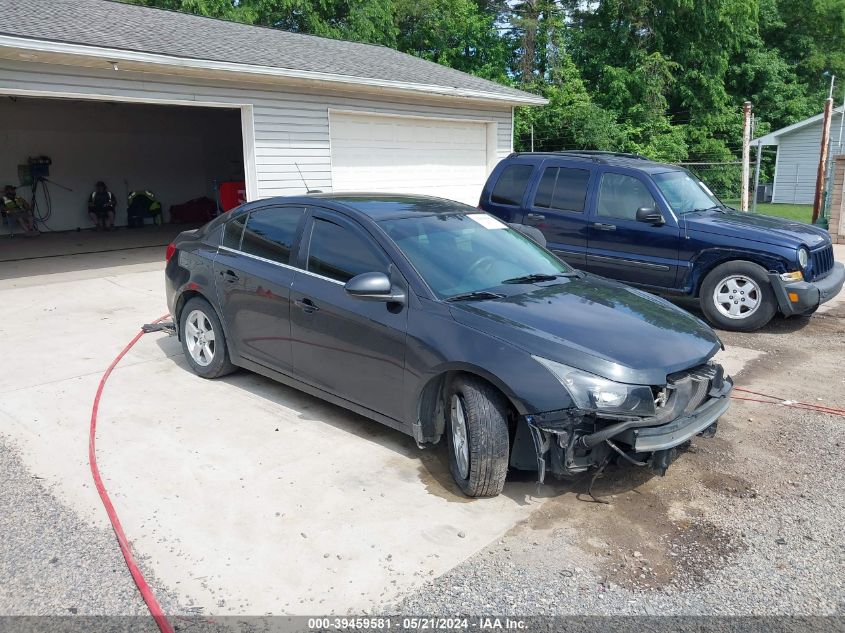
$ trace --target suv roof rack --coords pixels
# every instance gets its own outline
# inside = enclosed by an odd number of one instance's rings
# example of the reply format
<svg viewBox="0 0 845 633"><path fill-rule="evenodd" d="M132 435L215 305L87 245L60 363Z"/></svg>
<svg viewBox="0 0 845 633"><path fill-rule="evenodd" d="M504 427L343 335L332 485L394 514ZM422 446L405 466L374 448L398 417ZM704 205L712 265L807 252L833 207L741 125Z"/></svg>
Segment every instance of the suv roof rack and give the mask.
<svg viewBox="0 0 845 633"><path fill-rule="evenodd" d="M578 156L591 159L597 162L606 162L601 159L608 158L623 158L647 161L653 160L643 155L633 153L617 152L597 150L562 150L560 151L520 152L514 152L511 156L526 155L550 155L559 156L563 155Z"/></svg>

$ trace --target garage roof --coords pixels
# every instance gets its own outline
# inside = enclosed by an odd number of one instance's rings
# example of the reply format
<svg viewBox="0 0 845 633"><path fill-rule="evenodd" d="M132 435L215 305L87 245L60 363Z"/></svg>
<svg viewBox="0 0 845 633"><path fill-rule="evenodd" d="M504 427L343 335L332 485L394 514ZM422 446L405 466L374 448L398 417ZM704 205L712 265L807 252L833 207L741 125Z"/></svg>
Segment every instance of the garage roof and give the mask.
<svg viewBox="0 0 845 633"><path fill-rule="evenodd" d="M89 47L93 50L123 51L203 62L205 67L218 62L219 69L246 72L260 68L264 74L379 86L500 101L517 104L544 104L545 99L381 46L325 38L105 0L0 0L0 45L8 38L55 43L77 47Z"/></svg>

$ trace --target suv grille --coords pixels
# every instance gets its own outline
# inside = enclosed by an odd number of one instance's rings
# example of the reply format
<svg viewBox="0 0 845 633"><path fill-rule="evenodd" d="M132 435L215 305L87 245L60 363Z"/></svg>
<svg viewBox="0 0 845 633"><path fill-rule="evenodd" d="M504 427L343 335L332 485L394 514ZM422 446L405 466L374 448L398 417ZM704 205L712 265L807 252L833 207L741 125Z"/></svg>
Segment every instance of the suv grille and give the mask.
<svg viewBox="0 0 845 633"><path fill-rule="evenodd" d="M812 268L812 279L819 279L827 275L832 269L834 265L834 258L832 245L828 245L810 253Z"/></svg>

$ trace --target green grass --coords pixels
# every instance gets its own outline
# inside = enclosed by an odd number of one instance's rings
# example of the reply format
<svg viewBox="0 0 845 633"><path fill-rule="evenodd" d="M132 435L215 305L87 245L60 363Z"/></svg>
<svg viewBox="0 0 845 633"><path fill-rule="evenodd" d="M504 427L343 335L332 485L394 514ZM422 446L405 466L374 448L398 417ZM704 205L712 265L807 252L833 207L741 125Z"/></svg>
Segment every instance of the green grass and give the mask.
<svg viewBox="0 0 845 633"><path fill-rule="evenodd" d="M758 203L756 212L760 214L776 216L788 219L807 223L811 223L813 205L784 204ZM739 208L739 200L730 199L722 201L727 205Z"/></svg>

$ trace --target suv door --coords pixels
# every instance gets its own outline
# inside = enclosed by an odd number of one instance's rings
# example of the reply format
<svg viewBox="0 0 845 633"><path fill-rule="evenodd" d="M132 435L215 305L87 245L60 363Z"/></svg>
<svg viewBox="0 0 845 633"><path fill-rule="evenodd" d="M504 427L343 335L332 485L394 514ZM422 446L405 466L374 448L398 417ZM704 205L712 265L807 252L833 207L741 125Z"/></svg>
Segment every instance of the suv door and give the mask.
<svg viewBox="0 0 845 633"><path fill-rule="evenodd" d="M219 304L223 307L223 318L227 325L231 342L239 355L264 365L289 374L291 369L290 320L290 288L297 271L290 265L293 247L305 221L305 207L301 205L273 205L259 208L231 220L225 225L223 241L214 262L214 275Z"/></svg>
<svg viewBox="0 0 845 633"><path fill-rule="evenodd" d="M607 167L599 174L588 229L587 270L603 276L639 285L664 288L674 288L679 264L680 232L673 213L664 206L656 189L649 179L634 171ZM650 207L660 211L665 221L661 226L635 220L637 211L640 207Z"/></svg>
<svg viewBox="0 0 845 633"><path fill-rule="evenodd" d="M546 161L542 166L542 172L537 184L529 194L529 205L521 223L538 228L547 240L547 248L553 251L568 263L578 268L585 269L587 265L586 258L588 232L587 201L590 181L592 173L590 168L582 163L577 165L569 164L558 161Z"/></svg>
<svg viewBox="0 0 845 633"><path fill-rule="evenodd" d="M345 399L400 421L404 417L403 381L408 307L401 305L357 299L345 293L344 284L353 277L364 272L383 272L390 275L395 284L408 290L407 284L375 239L357 223L337 213L314 207L304 233L298 262L305 271L295 278L291 294L292 308L292 348L294 371L300 380Z"/></svg>

